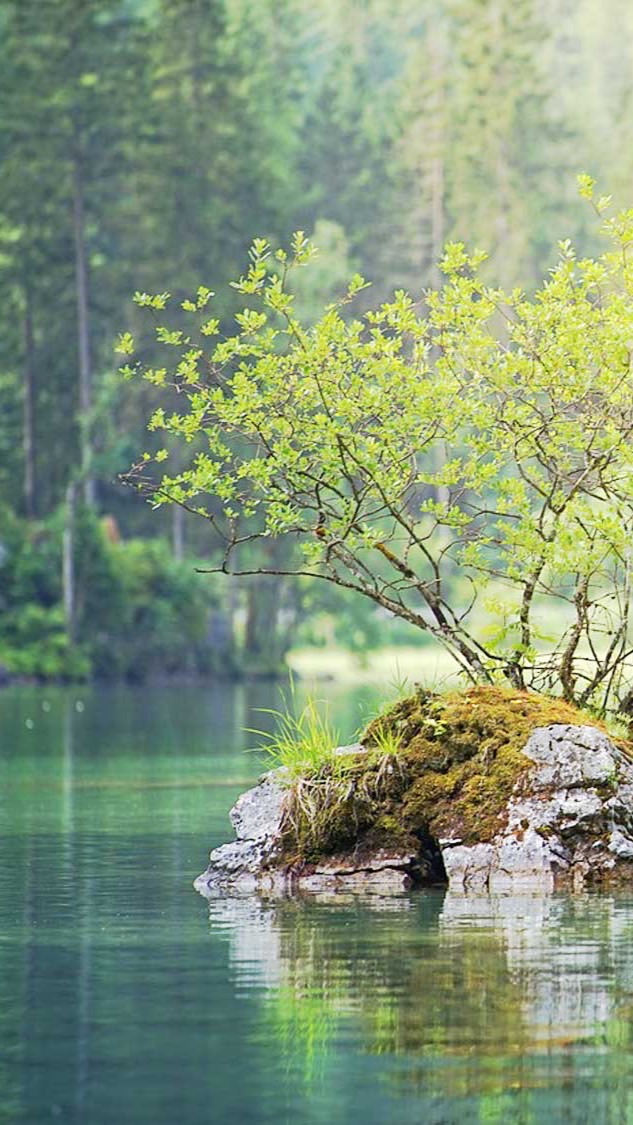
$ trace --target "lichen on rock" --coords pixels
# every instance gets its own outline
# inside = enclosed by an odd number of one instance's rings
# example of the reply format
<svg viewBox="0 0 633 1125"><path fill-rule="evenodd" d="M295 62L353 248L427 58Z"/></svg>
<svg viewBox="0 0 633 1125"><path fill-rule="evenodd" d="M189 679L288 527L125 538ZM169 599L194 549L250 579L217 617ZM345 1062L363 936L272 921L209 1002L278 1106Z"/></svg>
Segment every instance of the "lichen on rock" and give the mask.
<svg viewBox="0 0 633 1125"><path fill-rule="evenodd" d="M507 884L529 881L545 888L561 883L583 884L633 876L633 768L628 745L610 737L601 723L560 700L489 686L441 696L419 690L371 722L358 745L332 756L324 766L292 781L276 770L239 800L231 815L238 840L213 852L208 872L198 880L200 887L214 881L277 885L338 885L347 882L401 886L444 881L461 890L503 889Z"/></svg>

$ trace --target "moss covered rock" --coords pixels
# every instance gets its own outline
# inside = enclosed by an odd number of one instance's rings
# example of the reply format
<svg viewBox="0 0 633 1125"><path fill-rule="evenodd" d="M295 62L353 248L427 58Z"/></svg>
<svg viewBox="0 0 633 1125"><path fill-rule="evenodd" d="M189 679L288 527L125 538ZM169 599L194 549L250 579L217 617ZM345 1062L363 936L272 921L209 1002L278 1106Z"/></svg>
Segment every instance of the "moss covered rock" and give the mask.
<svg viewBox="0 0 633 1125"><path fill-rule="evenodd" d="M603 731L603 725L564 701L526 692L518 692L496 687L477 687L464 692L441 695L420 691L399 703L369 725L362 741L368 747L379 746L387 737L395 740L410 783L403 795L398 814L399 822L414 832L425 830L435 837L458 838L466 844L490 841L503 826L507 815L508 800L532 765L523 750L533 729L556 725L594 726Z"/></svg>
<svg viewBox="0 0 633 1125"><path fill-rule="evenodd" d="M543 887L566 881L576 883L630 878L633 871L633 773L630 744L610 738L602 723L560 700L493 687L482 687L440 696L420 690L392 707L368 726L355 753L334 754L324 765L287 785L273 824L266 826L265 845L254 839L248 878L316 884L321 876L342 884L347 876L371 872L374 883L386 871L391 885L446 881L459 888L483 890L526 879ZM240 881L231 844L213 854L208 879ZM222 861L230 855L233 871L222 870ZM240 856L249 853L242 840Z"/></svg>

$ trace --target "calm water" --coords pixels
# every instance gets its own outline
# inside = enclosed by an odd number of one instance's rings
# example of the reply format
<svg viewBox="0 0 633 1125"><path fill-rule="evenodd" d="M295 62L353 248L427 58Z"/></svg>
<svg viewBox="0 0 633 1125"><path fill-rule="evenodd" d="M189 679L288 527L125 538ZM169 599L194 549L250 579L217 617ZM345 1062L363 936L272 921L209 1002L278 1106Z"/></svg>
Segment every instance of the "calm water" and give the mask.
<svg viewBox="0 0 633 1125"><path fill-rule="evenodd" d="M467 1122L633 1122L633 897L463 899L436 892L389 899L379 897L269 900L248 896L205 901L191 890L191 879L205 867L208 848L229 837L226 814L237 794L261 770L261 758L245 752L244 727L263 726L255 707L275 704L272 688L251 689L79 690L8 689L0 695L0 1122L76 1122L86 1125L202 1125L206 1123L334 1123L450 1125ZM344 735L358 725L361 697L333 700Z"/></svg>

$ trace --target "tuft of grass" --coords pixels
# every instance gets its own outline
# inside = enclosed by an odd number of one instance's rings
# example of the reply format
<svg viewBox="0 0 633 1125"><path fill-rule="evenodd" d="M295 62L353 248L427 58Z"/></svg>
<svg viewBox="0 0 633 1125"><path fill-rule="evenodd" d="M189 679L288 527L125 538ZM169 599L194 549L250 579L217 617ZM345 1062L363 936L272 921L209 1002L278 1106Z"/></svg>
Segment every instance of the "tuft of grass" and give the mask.
<svg viewBox="0 0 633 1125"><path fill-rule="evenodd" d="M373 733L371 749L372 757L387 758L396 758L400 752L401 748L401 740L397 732L389 726L385 725L376 725Z"/></svg>
<svg viewBox="0 0 633 1125"><path fill-rule="evenodd" d="M284 709L260 709L276 721L274 733L248 728L261 739L261 748L270 756L273 765L286 771L287 794L282 827L284 863L310 862L349 845L361 834L374 826L383 803L398 798L406 787L408 778L399 754L399 736L386 724L375 731L370 749L355 753L337 753L339 735L330 720L327 704L312 697L298 710L293 684Z"/></svg>
<svg viewBox="0 0 633 1125"><path fill-rule="evenodd" d="M292 705L295 701L294 688L291 692L291 705L282 710L274 709L261 709L262 713L270 715L275 719L276 729L271 733L251 728L246 729L264 741L261 747L271 758L273 766L282 767L287 771L289 780L312 774L324 767L344 760L342 756L336 756L335 751L339 744L339 734L331 722L327 704L310 697L302 708L296 713Z"/></svg>

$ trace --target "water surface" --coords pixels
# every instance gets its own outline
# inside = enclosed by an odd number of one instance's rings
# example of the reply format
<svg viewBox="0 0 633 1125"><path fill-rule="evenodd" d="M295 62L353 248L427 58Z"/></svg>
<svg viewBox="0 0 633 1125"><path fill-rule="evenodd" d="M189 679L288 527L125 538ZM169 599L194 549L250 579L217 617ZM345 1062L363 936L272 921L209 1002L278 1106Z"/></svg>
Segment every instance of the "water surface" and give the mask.
<svg viewBox="0 0 633 1125"><path fill-rule="evenodd" d="M243 752L252 740L243 730L269 721L255 709L276 704L273 688L76 689L10 688L0 694L0 1122L74 1121L83 1125L175 1125L344 1122L449 1125L465 1122L630 1122L633 1113L633 896L464 898L432 892L386 898L376 896L273 899L223 896L208 902L191 891L191 879L205 867L207 850L229 837L227 811L240 791L261 771L263 758ZM344 737L352 736L368 693L347 693L332 700Z"/></svg>

